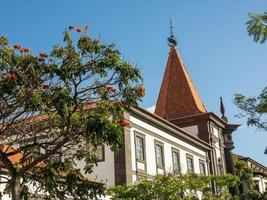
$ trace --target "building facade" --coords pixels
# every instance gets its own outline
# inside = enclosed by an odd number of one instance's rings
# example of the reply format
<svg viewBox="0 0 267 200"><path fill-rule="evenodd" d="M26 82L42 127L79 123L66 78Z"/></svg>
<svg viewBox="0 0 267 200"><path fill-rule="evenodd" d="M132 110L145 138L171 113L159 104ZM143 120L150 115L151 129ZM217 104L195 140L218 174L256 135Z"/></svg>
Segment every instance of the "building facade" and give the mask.
<svg viewBox="0 0 267 200"><path fill-rule="evenodd" d="M242 157L244 156L237 155L238 159L245 162L252 170L253 172L253 177L254 189L259 192L262 193L267 192L267 167L261 164L249 157ZM246 183L243 183L241 187L240 185L240 193L246 194L248 192Z"/></svg>
<svg viewBox="0 0 267 200"><path fill-rule="evenodd" d="M234 174L234 167L232 157L232 150L234 147L232 137L233 132L240 126L235 124L230 124L224 114L223 104L221 101L221 110L222 116L220 117L206 109L190 77L174 43L170 45L169 55L164 75L158 97L154 114L142 108L133 108L125 113L125 118L129 121L130 125L125 128L124 145L121 151L112 155L114 158L112 169L114 168L114 178L107 179L107 185L127 184L129 185L137 183L141 177L153 178L155 175L168 172L173 173L182 173L193 172L201 174L205 174L222 175L226 173L230 173ZM238 187L231 188L231 193L238 194ZM92 176L98 176L97 167ZM217 187L213 186L215 193Z"/></svg>

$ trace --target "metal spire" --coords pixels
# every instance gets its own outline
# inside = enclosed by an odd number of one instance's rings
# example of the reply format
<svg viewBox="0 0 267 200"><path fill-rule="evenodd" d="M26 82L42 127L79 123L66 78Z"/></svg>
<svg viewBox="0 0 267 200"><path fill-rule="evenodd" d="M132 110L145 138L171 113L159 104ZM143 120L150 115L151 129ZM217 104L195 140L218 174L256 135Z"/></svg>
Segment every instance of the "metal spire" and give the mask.
<svg viewBox="0 0 267 200"><path fill-rule="evenodd" d="M170 35L172 38L173 34L173 30L172 19L170 17L170 27L169 25L170 31Z"/></svg>
<svg viewBox="0 0 267 200"><path fill-rule="evenodd" d="M169 25L170 31L170 36L167 38L168 44L170 47L175 47L177 44L177 42L173 34L173 30L172 19L170 19L170 27Z"/></svg>
<svg viewBox="0 0 267 200"><path fill-rule="evenodd" d="M223 117L224 115L225 117L225 110L223 102L222 97L220 97L220 111Z"/></svg>
<svg viewBox="0 0 267 200"><path fill-rule="evenodd" d="M225 110L223 100L221 96L220 98L220 111L222 115L221 119L225 120L227 123L228 120L226 116L225 115Z"/></svg>

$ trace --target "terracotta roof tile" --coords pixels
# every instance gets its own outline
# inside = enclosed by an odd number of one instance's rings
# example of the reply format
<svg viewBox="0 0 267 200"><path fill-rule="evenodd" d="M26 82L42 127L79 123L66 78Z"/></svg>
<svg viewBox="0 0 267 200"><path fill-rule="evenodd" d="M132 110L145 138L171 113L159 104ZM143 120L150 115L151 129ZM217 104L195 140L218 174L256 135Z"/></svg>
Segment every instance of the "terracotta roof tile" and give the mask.
<svg viewBox="0 0 267 200"><path fill-rule="evenodd" d="M175 119L182 117L189 116L193 115L207 112L205 107L183 63L180 56L175 47L172 47L170 50L169 56L162 83L156 106L155 113L156 114L168 120Z"/></svg>
<svg viewBox="0 0 267 200"><path fill-rule="evenodd" d="M11 164L15 164L19 162L20 160L21 158L22 160L23 154L21 153L15 153L17 154L8 157L8 159L13 163ZM15 150L14 149L14 148L8 146L8 145L2 144L4 145L0 145L0 151L7 153L9 153Z"/></svg>

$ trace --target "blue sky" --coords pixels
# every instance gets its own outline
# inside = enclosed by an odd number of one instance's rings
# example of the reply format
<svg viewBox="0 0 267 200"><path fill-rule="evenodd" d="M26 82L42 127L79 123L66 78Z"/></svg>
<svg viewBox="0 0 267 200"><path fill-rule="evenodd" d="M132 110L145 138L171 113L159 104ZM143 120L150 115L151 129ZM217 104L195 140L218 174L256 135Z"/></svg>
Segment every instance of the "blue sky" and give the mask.
<svg viewBox="0 0 267 200"><path fill-rule="evenodd" d="M147 95L141 104L144 107L149 107L155 104L166 64L168 53L168 47L166 40L169 34L169 19L172 18L174 27L174 33L178 41L178 49L189 72L208 110L219 114L219 95L224 98L226 113L230 122L242 124L234 136L236 148L235 152L255 159L267 165L267 156L262 153L267 142L267 133L246 127L245 120L234 117L238 112L233 102L234 93L239 92L249 95L257 95L263 87L267 85L267 68L266 63L267 43L262 45L254 43L251 38L247 35L245 23L248 19L248 12L262 12L267 10L267 0L226 0L222 1L206 0L199 1L193 0L134 0L130 1L120 0L47 0L43 1L33 0L2 0L0 7L0 35L7 35L12 43L18 43L26 47L32 48L36 51L49 51L52 45L61 42L63 30L70 25L81 26L87 24L91 24L90 34L96 37L100 36L105 43L116 43L125 59L141 68Z"/></svg>

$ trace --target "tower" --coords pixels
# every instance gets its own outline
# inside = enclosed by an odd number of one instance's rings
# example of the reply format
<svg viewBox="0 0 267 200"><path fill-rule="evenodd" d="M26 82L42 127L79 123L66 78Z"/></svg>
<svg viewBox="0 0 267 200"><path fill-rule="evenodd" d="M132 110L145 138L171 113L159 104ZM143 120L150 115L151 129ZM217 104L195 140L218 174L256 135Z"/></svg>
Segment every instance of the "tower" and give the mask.
<svg viewBox="0 0 267 200"><path fill-rule="evenodd" d="M165 119L188 132L198 138L208 143L212 146L212 150L210 153L209 158L210 173L218 175L226 173L235 174L232 156L232 149L235 147L232 139L232 133L236 130L239 125L234 124L230 124L225 116L225 112L222 100L221 101L221 106L222 118L213 113L207 111L189 74L185 66L177 49L177 43L173 34L173 27L171 23L170 37L168 39L168 43L170 47L168 60L162 82L155 109L155 114ZM238 187L230 188L231 194L238 194Z"/></svg>

